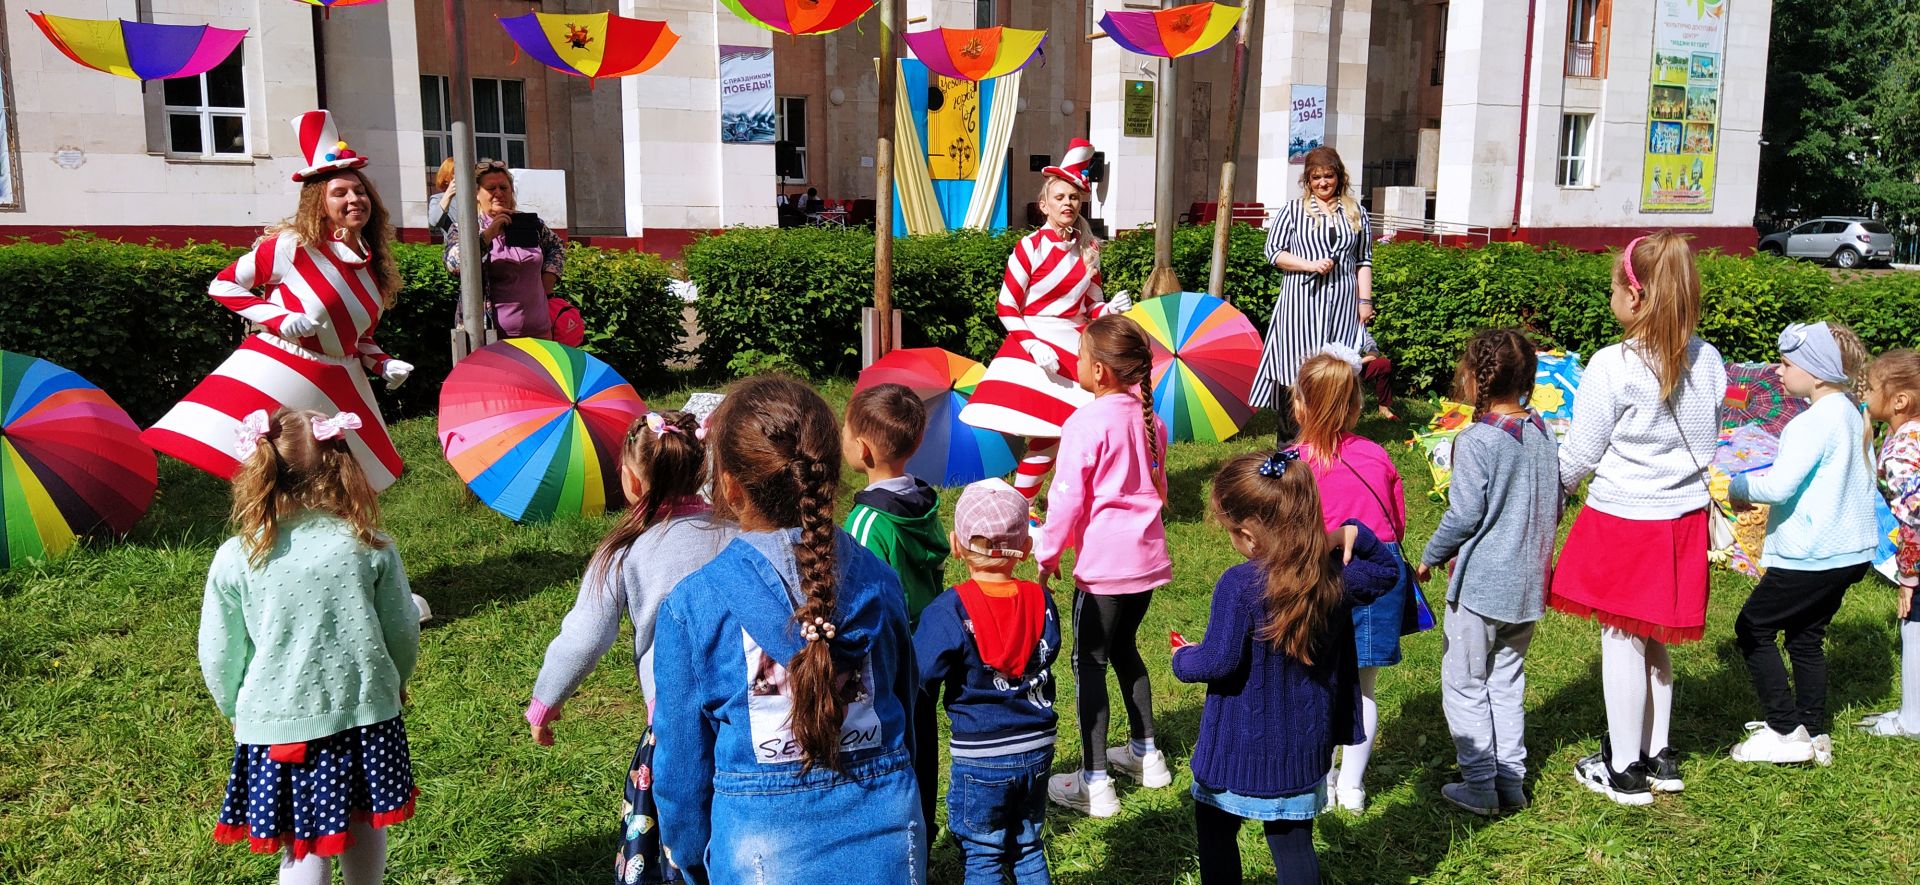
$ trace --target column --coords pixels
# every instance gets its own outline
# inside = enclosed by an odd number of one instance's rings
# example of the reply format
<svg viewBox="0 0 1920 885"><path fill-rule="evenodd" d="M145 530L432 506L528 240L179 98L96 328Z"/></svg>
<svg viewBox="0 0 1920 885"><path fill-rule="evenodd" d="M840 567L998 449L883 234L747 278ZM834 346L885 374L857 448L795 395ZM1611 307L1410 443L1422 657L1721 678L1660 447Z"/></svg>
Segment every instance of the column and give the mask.
<svg viewBox="0 0 1920 885"><path fill-rule="evenodd" d="M1518 139L1527 18L1524 7L1485 0L1453 0L1449 16L1435 211L1436 222L1505 229L1513 220L1515 178L1521 154Z"/></svg>
<svg viewBox="0 0 1920 885"><path fill-rule="evenodd" d="M1091 216L1105 222L1109 233L1143 226L1151 223L1156 182L1154 137L1124 136L1125 97L1131 81L1149 84L1148 88L1158 90L1160 60L1130 53L1109 39L1097 39L1091 45L1091 105L1088 139L1106 158L1105 180L1094 187ZM1047 151L1057 163L1070 138L1077 136L1076 114L1067 114L1059 128L1058 144ZM1115 0L1099 0L1095 20L1108 11L1141 11ZM1166 121L1153 119L1154 132Z"/></svg>

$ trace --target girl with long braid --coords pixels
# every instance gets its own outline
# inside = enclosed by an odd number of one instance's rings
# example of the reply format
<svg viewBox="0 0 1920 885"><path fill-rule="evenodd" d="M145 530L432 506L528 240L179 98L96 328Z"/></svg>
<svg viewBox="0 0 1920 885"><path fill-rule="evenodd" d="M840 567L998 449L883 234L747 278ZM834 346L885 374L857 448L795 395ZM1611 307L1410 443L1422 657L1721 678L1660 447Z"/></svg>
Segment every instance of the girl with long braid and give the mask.
<svg viewBox="0 0 1920 885"><path fill-rule="evenodd" d="M841 463L840 431L828 406L812 389L788 377L751 378L734 386L709 422L716 514L736 522L741 533L719 556L678 584L661 609L654 635L656 749L653 782L666 856L695 883L924 883L927 839L908 749L916 682L904 593L894 570L836 527L833 510Z"/></svg>
<svg viewBox="0 0 1920 885"><path fill-rule="evenodd" d="M1149 376L1153 354L1146 334L1129 318L1106 315L1089 323L1081 339L1076 375L1094 399L1066 420L1061 438L1059 466L1050 489L1049 529L1038 538L1035 553L1043 582L1058 573L1064 549L1077 549L1072 610L1075 645L1072 655L1082 750L1081 771L1052 777L1048 794L1053 801L1096 817L1110 817L1118 812L1118 799L1107 769L1115 768L1152 789L1172 782L1163 753L1155 747L1149 677L1134 640L1155 590L1171 581L1171 567L1161 515L1166 499L1165 460L1168 434L1154 417ZM1131 739L1120 747L1106 748L1109 713L1106 672L1110 662L1119 681ZM1097 552L1087 549L1088 538L1104 540Z"/></svg>

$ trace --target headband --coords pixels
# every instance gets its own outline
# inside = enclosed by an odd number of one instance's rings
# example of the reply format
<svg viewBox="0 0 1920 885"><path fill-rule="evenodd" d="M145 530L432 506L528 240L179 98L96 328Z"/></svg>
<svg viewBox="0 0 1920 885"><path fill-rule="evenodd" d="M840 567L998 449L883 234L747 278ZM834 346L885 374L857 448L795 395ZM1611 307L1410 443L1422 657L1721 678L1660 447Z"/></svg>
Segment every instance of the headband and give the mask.
<svg viewBox="0 0 1920 885"><path fill-rule="evenodd" d="M1782 358L1822 381L1843 386L1850 382L1844 366L1844 357L1828 325L1824 322L1813 324L1790 324L1779 336L1778 343Z"/></svg>
<svg viewBox="0 0 1920 885"><path fill-rule="evenodd" d="M1622 262L1630 287L1636 290L1644 290L1634 271L1632 260L1632 254L1636 245L1648 237L1644 235L1635 238L1628 243L1623 253Z"/></svg>

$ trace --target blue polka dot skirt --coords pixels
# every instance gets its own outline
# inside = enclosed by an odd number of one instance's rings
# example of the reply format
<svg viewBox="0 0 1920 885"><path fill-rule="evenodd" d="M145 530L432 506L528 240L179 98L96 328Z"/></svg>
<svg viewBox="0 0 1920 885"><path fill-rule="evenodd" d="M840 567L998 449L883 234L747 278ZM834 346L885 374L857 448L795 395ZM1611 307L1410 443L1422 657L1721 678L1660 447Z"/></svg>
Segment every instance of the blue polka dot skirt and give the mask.
<svg viewBox="0 0 1920 885"><path fill-rule="evenodd" d="M296 860L311 854L333 857L350 846L349 823L364 821L381 828L412 817L418 792L412 777L407 738L401 717L353 728L304 744L304 761L277 761L301 756L297 745L236 745L225 798L213 836L220 843L248 842L253 852L272 853L288 850Z"/></svg>

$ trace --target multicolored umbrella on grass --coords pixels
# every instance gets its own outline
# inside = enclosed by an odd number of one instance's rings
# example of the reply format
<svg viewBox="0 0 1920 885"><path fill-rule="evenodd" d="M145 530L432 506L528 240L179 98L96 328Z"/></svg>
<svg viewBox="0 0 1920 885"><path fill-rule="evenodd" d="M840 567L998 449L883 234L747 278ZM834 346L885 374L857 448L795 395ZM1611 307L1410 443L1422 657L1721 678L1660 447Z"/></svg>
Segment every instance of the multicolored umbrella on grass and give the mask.
<svg viewBox="0 0 1920 885"><path fill-rule="evenodd" d="M1722 430L1730 430L1754 423L1774 436L1780 435L1789 421L1807 408L1806 400L1788 395L1778 374L1778 364L1729 362L1725 366L1728 382L1722 414Z"/></svg>
<svg viewBox="0 0 1920 885"><path fill-rule="evenodd" d="M225 62L248 32L201 25L173 25L121 20L89 20L38 13L28 14L50 42L72 61L95 70L141 81L196 76Z"/></svg>
<svg viewBox="0 0 1920 885"><path fill-rule="evenodd" d="M1145 329L1153 344L1154 358L1151 380L1156 415L1167 424L1171 441L1222 441L1236 434L1254 412L1249 400L1262 349L1261 338L1252 323L1236 308L1217 297L1198 292L1179 292L1141 302L1125 314Z"/></svg>
<svg viewBox="0 0 1920 885"><path fill-rule="evenodd" d="M518 48L550 68L569 75L587 77L591 85L600 77L618 77L641 73L657 65L680 39L664 21L643 20L606 13L563 14L530 12L519 16L497 19Z"/></svg>
<svg viewBox="0 0 1920 885"><path fill-rule="evenodd" d="M1155 11L1118 11L1105 13L1100 20L1101 30L1124 49L1137 54L1165 58L1178 58L1212 49L1231 34L1243 14L1240 7L1204 2Z"/></svg>
<svg viewBox="0 0 1920 885"><path fill-rule="evenodd" d="M473 492L491 508L516 521L538 521L564 514L596 515L624 500L619 483L619 458L629 426L647 412L647 406L633 388L603 361L585 352L547 340L519 338L488 345L457 364L442 387L437 428L445 456Z"/></svg>
<svg viewBox="0 0 1920 885"><path fill-rule="evenodd" d="M996 78L1019 70L1039 55L1046 35L1046 31L992 27L975 29L940 28L901 34L914 55L932 71L943 76L974 81Z"/></svg>
<svg viewBox="0 0 1920 885"><path fill-rule="evenodd" d="M45 360L0 350L0 569L66 551L80 536L95 532L126 533L149 507L156 487L156 456L139 438L139 428L106 393L71 371Z"/></svg>
<svg viewBox="0 0 1920 885"><path fill-rule="evenodd" d="M855 391L886 383L897 383L912 389L927 406L927 429L921 445L906 466L909 472L940 485L951 487L1009 473L1018 465L1017 440L1004 434L973 428L957 418L986 370L982 364L936 347L894 350L861 372Z"/></svg>
<svg viewBox="0 0 1920 885"><path fill-rule="evenodd" d="M723 5L747 22L775 32L791 35L804 35L829 33L855 21L874 6L875 0L719 0Z"/></svg>

